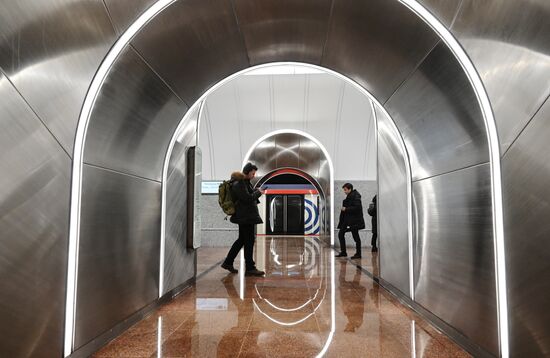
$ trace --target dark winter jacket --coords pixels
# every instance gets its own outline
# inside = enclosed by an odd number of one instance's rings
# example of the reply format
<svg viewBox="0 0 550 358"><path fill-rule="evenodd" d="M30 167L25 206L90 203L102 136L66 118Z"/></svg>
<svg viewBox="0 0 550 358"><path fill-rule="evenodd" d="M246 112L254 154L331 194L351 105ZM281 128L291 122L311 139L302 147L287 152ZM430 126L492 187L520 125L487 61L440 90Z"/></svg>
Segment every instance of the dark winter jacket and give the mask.
<svg viewBox="0 0 550 358"><path fill-rule="evenodd" d="M231 175L232 185L231 190L232 196L235 201L235 214L231 216L231 222L238 224L261 224L263 222L259 214L258 206L259 200L257 199L261 196L261 192L257 189L253 189L250 181L245 179L245 175L240 172L235 172Z"/></svg>
<svg viewBox="0 0 550 358"><path fill-rule="evenodd" d="M371 217L372 231L372 233L377 233L377 213L376 202L377 200L375 195L372 200L372 202L373 203L369 204L368 213Z"/></svg>
<svg viewBox="0 0 550 358"><path fill-rule="evenodd" d="M363 210L361 200L361 195L355 189L349 193L343 201L342 206L346 208L346 210L340 212L340 218L338 226L338 229L345 229L347 228L360 230L365 228L365 223L363 214Z"/></svg>

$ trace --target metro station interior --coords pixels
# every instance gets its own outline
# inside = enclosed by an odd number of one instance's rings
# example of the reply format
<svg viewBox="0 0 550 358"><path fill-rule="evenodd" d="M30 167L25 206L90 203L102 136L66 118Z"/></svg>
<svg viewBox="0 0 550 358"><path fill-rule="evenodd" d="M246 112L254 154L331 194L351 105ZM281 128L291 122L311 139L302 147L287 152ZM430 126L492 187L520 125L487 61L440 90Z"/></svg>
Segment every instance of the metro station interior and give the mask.
<svg viewBox="0 0 550 358"><path fill-rule="evenodd" d="M550 163L547 140L550 135L550 0L19 0L0 3L0 357L550 357L550 222ZM220 267L240 232L218 205L218 187L249 162L258 167L250 186L262 193L256 204L263 223L255 226L254 262L263 275L248 276L242 252L234 262L237 274ZM364 222L358 247L346 233L348 257L339 257L338 225L343 206L345 183L351 183L361 196ZM376 218L366 213L376 194ZM377 233L378 250L373 249L371 239Z"/></svg>

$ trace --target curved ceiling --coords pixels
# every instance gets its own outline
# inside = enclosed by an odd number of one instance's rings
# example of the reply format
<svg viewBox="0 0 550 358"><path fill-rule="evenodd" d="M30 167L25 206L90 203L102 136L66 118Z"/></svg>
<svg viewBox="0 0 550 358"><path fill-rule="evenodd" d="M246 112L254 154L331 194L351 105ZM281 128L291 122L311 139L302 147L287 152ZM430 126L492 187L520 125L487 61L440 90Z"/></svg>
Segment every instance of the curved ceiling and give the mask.
<svg viewBox="0 0 550 358"><path fill-rule="evenodd" d="M333 161L336 180L376 180L376 153L375 126L371 101L354 87L342 79L315 69L306 67L299 67L298 74L273 74L284 72L285 67L275 66L260 69L240 76L223 85L206 98L200 119L199 144L203 152L203 180L217 180L226 178L231 172L239 168L245 155L254 142L264 135L275 130L293 129L307 132L320 141L327 150Z"/></svg>

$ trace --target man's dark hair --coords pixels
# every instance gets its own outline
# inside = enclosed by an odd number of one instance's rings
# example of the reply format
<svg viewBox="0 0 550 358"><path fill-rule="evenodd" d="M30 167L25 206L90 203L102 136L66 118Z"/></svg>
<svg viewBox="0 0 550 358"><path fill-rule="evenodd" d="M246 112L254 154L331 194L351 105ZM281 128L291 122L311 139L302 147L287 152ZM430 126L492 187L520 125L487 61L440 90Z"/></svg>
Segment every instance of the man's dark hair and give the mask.
<svg viewBox="0 0 550 358"><path fill-rule="evenodd" d="M251 164L250 162L246 164L243 169L243 173L246 175L249 173L253 170L257 171L258 169L258 167L252 163Z"/></svg>
<svg viewBox="0 0 550 358"><path fill-rule="evenodd" d="M353 190L353 185L350 183L345 183L342 187L342 188L346 188L350 190Z"/></svg>

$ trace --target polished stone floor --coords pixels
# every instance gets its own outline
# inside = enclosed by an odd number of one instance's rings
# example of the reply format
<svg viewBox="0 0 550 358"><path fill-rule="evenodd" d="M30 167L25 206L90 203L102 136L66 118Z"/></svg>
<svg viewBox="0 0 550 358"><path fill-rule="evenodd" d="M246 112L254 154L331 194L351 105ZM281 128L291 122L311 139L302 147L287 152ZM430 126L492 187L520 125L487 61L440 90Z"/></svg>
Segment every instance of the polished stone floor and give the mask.
<svg viewBox="0 0 550 358"><path fill-rule="evenodd" d="M136 325L98 352L94 357L315 357L323 355L327 357L470 357L467 353L413 312L401 304L348 259L334 259L334 252L315 238L302 238L298 237L278 238L262 237L257 240L255 258L257 267L266 271L265 278L246 277L241 273L232 275L218 267L208 269L225 257L226 249L199 249L199 276L195 286L185 290L173 300ZM363 260L353 260L377 275L377 255L365 252Z"/></svg>

